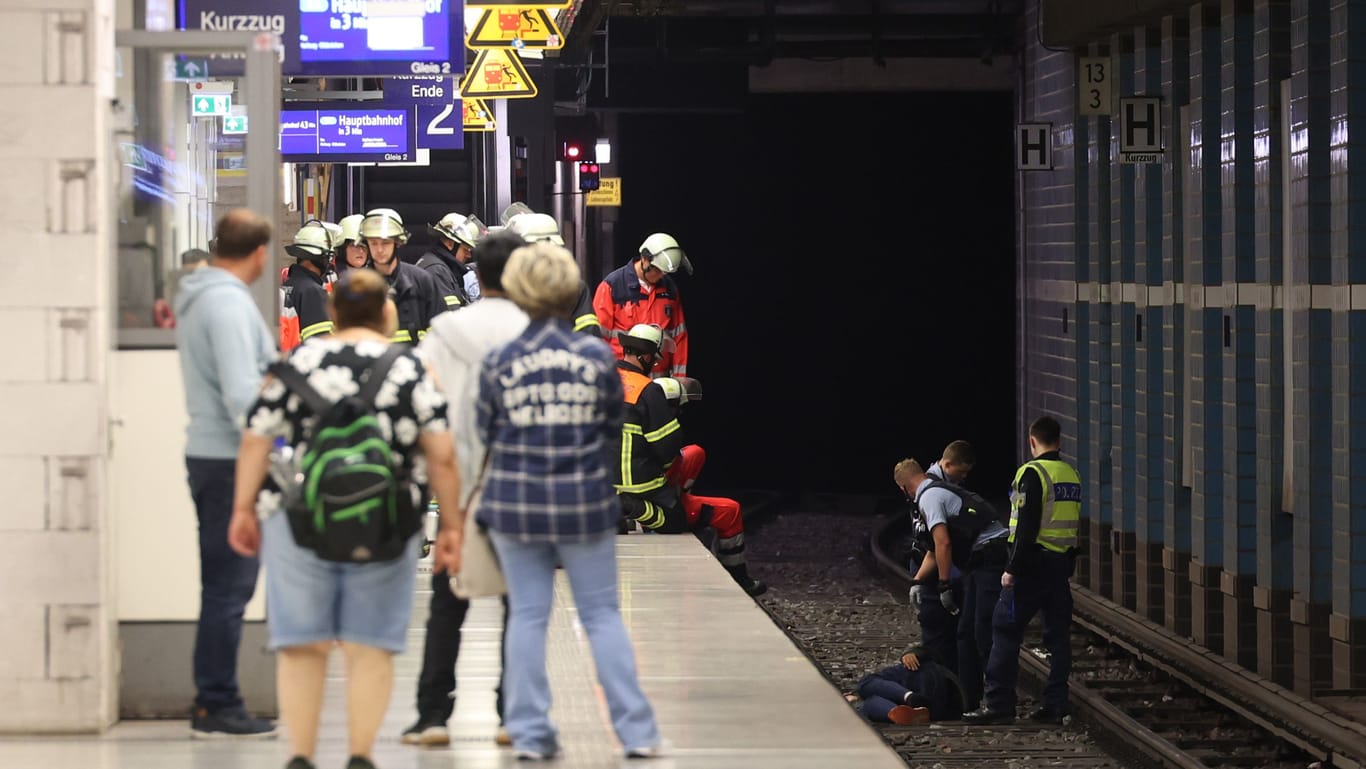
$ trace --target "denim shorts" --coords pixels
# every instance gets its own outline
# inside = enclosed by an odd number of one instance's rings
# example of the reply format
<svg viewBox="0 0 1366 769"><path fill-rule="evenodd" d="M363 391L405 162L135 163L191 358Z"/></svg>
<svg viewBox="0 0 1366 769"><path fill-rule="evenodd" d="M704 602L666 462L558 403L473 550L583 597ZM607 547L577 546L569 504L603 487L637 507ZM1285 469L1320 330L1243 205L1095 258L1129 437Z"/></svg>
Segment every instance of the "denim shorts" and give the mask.
<svg viewBox="0 0 1366 769"><path fill-rule="evenodd" d="M262 565L265 570L267 616L271 650L334 640L370 646L401 654L405 649L414 596L416 574L422 539L420 532L410 539L403 555L395 560L369 564L350 564L325 561L295 544L286 515L278 512L262 522Z"/></svg>

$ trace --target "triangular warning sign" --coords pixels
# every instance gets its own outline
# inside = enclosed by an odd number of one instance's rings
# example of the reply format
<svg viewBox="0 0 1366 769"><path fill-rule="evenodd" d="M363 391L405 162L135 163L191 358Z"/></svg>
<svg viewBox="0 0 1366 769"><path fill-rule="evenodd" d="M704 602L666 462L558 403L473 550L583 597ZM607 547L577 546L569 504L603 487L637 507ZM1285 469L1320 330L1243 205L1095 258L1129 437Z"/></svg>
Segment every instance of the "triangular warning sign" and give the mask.
<svg viewBox="0 0 1366 769"><path fill-rule="evenodd" d="M489 48L479 50L478 55L462 81L460 93L462 98L488 97L497 98L530 98L537 95L537 89L520 59L510 48Z"/></svg>
<svg viewBox="0 0 1366 769"><path fill-rule="evenodd" d="M511 6L504 8L489 8L484 10L472 29L466 42L467 47L473 49L496 47L529 48L555 50L563 48L563 35L548 12L544 8Z"/></svg>
<svg viewBox="0 0 1366 769"><path fill-rule="evenodd" d="M485 132L495 130L496 126L494 115L492 111L482 99L473 98L462 100L462 122L463 130L467 132Z"/></svg>

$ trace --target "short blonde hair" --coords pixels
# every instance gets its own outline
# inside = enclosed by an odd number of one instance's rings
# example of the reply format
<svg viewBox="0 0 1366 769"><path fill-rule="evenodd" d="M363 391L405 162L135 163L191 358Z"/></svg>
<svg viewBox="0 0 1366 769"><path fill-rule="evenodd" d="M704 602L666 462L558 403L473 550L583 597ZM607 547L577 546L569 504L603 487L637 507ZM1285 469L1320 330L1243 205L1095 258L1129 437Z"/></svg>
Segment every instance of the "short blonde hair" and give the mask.
<svg viewBox="0 0 1366 769"><path fill-rule="evenodd" d="M900 461L894 467L894 480L899 486L904 479L911 475L917 475L923 473L923 467L914 459L908 458Z"/></svg>
<svg viewBox="0 0 1366 769"><path fill-rule="evenodd" d="M533 319L552 317L567 318L577 301L579 293L580 271L571 254L565 248L543 240L517 249L509 257L502 276L503 288L508 297Z"/></svg>

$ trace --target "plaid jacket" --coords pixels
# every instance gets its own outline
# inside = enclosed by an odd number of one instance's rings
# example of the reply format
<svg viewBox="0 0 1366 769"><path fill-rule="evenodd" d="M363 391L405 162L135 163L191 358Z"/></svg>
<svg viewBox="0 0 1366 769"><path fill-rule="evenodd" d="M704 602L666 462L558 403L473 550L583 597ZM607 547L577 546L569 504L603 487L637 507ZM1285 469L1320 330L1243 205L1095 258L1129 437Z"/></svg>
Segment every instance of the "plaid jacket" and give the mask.
<svg viewBox="0 0 1366 769"><path fill-rule="evenodd" d="M618 450L624 410L622 388L612 353L603 340L574 332L565 320L538 320L505 346L494 350L484 359L477 409L478 428L490 450L490 464L477 512L479 521L495 531L529 540L575 541L615 529L621 514L609 467Z"/></svg>

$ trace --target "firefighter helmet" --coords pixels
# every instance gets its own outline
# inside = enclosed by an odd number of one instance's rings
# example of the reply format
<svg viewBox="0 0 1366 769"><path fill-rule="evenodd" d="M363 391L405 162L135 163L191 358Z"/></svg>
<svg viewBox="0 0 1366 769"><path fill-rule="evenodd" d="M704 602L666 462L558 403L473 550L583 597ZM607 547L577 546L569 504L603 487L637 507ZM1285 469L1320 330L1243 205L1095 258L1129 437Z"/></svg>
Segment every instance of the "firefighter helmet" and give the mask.
<svg viewBox="0 0 1366 769"><path fill-rule="evenodd" d="M285 246L286 252L297 259L314 262L325 267L330 259L335 245L333 236L324 223L314 220L307 223L299 229L290 245Z"/></svg>
<svg viewBox="0 0 1366 769"><path fill-rule="evenodd" d="M655 354L662 352L674 352L673 340L665 335L660 327L654 324L636 324L628 331L620 334L618 340L624 350L638 355Z"/></svg>
<svg viewBox="0 0 1366 769"><path fill-rule="evenodd" d="M564 240L559 230L559 226L553 217L546 214L532 213L521 213L511 218L506 226L521 236L529 243L548 241L560 246L564 246Z"/></svg>
<svg viewBox="0 0 1366 769"><path fill-rule="evenodd" d="M660 386L671 405L679 406L702 399L702 389L700 381L689 377L663 377L653 380Z"/></svg>
<svg viewBox="0 0 1366 769"><path fill-rule="evenodd" d="M651 264L665 273L673 274L681 267L691 267L687 262L685 253L675 238L665 233L655 233L646 238L639 248L640 255L648 257Z"/></svg>
<svg viewBox="0 0 1366 769"><path fill-rule="evenodd" d="M514 202L505 208L500 217L500 222L502 226L507 226L513 217L522 214L529 214L534 212L528 205L522 202Z"/></svg>
<svg viewBox="0 0 1366 769"><path fill-rule="evenodd" d="M339 221L340 231L340 235L337 239L339 245L355 244L359 245L362 244L362 238L360 232L362 223L365 218L364 214L355 214L344 217Z"/></svg>
<svg viewBox="0 0 1366 769"><path fill-rule="evenodd" d="M401 217L396 211L386 208L377 208L368 212L361 224L360 231L362 237L368 239L392 239L400 243L406 242L408 235Z"/></svg>
<svg viewBox="0 0 1366 769"><path fill-rule="evenodd" d="M476 215L465 216L458 213L449 213L436 224L429 227L432 232L445 239L454 241L458 244L473 248L486 233L486 228Z"/></svg>

